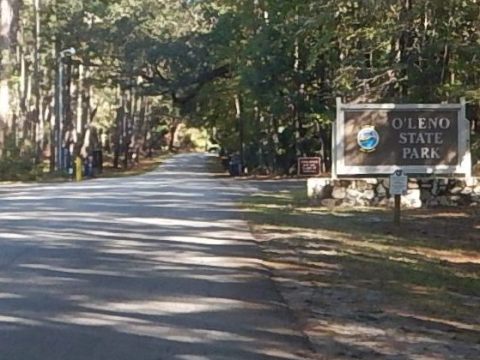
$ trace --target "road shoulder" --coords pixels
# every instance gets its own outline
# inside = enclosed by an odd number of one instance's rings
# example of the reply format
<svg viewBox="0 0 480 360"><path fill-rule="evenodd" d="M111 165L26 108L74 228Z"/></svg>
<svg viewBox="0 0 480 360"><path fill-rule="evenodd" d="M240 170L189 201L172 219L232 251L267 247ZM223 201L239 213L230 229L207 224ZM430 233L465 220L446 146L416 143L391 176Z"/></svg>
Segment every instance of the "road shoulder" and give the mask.
<svg viewBox="0 0 480 360"><path fill-rule="evenodd" d="M245 215L264 253L265 261L282 295L298 319L302 328L325 359L474 359L479 355L480 321L471 317L480 304L480 283L479 276L480 250L475 222L478 217L474 209L465 209L452 212L438 211L434 215L420 211L406 214L410 221L400 233L393 233L390 224L390 212L374 210L334 212L310 208L300 201L298 191L282 193L263 193L246 200Z"/></svg>

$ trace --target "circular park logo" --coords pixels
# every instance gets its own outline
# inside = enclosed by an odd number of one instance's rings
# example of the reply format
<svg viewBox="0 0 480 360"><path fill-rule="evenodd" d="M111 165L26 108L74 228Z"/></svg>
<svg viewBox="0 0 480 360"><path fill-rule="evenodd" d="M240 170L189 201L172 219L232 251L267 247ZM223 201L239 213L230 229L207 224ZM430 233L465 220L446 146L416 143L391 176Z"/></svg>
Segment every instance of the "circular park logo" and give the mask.
<svg viewBox="0 0 480 360"><path fill-rule="evenodd" d="M361 151L368 152L374 152L378 145L380 141L380 137L374 126L366 126L359 131L357 135L357 141Z"/></svg>

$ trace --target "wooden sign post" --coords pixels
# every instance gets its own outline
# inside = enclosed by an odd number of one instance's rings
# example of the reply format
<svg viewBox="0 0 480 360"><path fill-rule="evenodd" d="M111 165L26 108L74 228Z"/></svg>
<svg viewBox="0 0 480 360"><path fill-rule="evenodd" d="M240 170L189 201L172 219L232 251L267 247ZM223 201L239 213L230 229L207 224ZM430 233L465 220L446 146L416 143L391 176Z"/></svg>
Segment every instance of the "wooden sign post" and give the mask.
<svg viewBox="0 0 480 360"><path fill-rule="evenodd" d="M394 196L395 203L394 204L394 225L399 226L401 222L401 196L406 194L408 189L408 177L404 174L403 170L399 169L394 172L390 177L390 194Z"/></svg>

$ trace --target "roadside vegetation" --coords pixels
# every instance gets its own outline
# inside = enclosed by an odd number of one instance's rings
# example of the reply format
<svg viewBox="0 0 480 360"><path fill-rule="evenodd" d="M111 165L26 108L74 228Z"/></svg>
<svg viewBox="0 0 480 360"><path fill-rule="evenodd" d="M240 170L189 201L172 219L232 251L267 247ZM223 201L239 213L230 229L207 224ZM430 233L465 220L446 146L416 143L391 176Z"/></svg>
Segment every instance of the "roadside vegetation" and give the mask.
<svg viewBox="0 0 480 360"><path fill-rule="evenodd" d="M309 206L302 194L286 192L278 194L269 193L252 197L245 202L245 213L264 251L266 264L273 270L274 277L281 291L302 322L304 329L327 359L475 359L480 352L480 324L477 310L480 305L480 228L478 208L425 210L405 211L402 226L396 229L392 224L392 211L381 209L348 209L328 210Z"/></svg>
<svg viewBox="0 0 480 360"><path fill-rule="evenodd" d="M69 175L65 172L49 172L45 164L34 165L28 158L14 157L0 160L0 183L24 182L62 182L69 181L74 179L74 174ZM112 161L112 157L107 157L103 164L103 168L101 172L95 172L94 176L84 177L81 179L85 180L93 177L97 178L114 177L122 177L140 175L154 170L174 153L161 151L159 152L152 152L151 156L145 158L138 162L130 162L127 168L119 167L113 167Z"/></svg>
<svg viewBox="0 0 480 360"><path fill-rule="evenodd" d="M218 0L206 1L150 0L1 0L0 58L0 158L18 163L19 169L27 158L32 169L45 162L50 173L55 171L55 155L62 146L69 149L72 160L78 155L84 158L101 149L113 156L115 168L124 166L129 153L148 154L152 148L173 150L177 132L183 125L206 130L210 142L219 146L226 155L240 156L249 171L261 174L293 174L298 156L321 155L326 169L330 167L331 125L335 115L335 97L340 96L346 101L385 102L458 102L460 97L466 97L472 126L474 151L478 159L478 134L480 127L480 34L480 8L476 0L433 1L429 0L410 1L308 0L297 2L270 0ZM9 150L11 143L20 150L21 159ZM17 172L8 165L6 173Z"/></svg>

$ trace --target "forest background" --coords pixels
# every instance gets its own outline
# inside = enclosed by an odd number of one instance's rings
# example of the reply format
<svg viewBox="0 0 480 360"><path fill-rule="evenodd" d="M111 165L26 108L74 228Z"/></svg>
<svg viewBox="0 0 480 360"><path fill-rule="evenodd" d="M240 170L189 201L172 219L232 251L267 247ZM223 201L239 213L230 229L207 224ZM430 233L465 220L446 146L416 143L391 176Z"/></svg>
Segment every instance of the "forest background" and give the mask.
<svg viewBox="0 0 480 360"><path fill-rule="evenodd" d="M340 95L346 101L407 103L458 102L461 97L467 98L475 162L479 155L480 113L480 3L476 0L311 0L296 1L251 0L0 0L0 178L35 177L46 169L52 172L60 168L56 160L60 148L84 158L99 149L111 154L114 166L128 166L129 155L149 156L153 148L172 148L174 136L180 126L197 127L207 132L210 144L218 144L226 154L239 154L248 168L260 173L294 173L297 156L322 156L326 170L330 167L331 126L335 116L335 98ZM74 48L76 53L64 50Z"/></svg>

